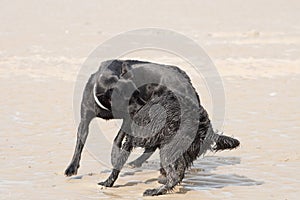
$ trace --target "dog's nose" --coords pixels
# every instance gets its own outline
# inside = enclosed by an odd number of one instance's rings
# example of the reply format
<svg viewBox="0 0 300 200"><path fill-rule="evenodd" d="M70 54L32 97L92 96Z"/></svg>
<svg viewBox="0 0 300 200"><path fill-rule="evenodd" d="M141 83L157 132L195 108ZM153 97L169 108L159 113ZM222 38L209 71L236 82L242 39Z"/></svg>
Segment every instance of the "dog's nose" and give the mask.
<svg viewBox="0 0 300 200"><path fill-rule="evenodd" d="M110 98L114 90L114 88L109 88L111 89L107 90L107 94Z"/></svg>

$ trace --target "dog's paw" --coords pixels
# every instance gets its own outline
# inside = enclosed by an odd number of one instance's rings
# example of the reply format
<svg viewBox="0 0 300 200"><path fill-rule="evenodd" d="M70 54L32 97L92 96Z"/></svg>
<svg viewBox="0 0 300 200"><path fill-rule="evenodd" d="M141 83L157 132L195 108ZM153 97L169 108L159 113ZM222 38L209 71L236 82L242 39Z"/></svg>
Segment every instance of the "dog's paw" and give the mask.
<svg viewBox="0 0 300 200"><path fill-rule="evenodd" d="M101 185L107 187L112 187L113 186L113 182L111 181L107 180L103 182L99 182L98 185Z"/></svg>
<svg viewBox="0 0 300 200"><path fill-rule="evenodd" d="M162 195L166 193L166 190L156 189L147 189L143 194L143 196L155 196Z"/></svg>
<svg viewBox="0 0 300 200"><path fill-rule="evenodd" d="M64 174L67 176L69 176L76 175L78 170L78 166L76 166L72 164L70 165L69 165L67 169L66 169Z"/></svg>

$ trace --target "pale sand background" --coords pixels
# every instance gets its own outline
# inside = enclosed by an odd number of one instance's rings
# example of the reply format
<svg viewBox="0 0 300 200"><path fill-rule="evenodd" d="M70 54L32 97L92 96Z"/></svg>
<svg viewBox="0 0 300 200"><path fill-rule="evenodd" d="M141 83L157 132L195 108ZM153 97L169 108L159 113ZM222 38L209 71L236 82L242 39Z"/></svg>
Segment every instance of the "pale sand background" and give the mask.
<svg viewBox="0 0 300 200"><path fill-rule="evenodd" d="M241 142L241 147L233 151L214 154L210 153L204 160L199 159L183 183L172 194L152 199L172 199L176 198L195 199L298 199L300 195L300 164L299 135L300 127L299 116L300 106L299 95L300 73L300 1L261 1L255 0L250 2L230 0L226 1L187 1L183 3L171 1L125 1L121 3L114 3L107 1L31 1L1 1L0 12L0 135L0 199L100 199L104 198L125 199L142 199L142 193L145 189L159 186L154 180L158 175L156 158L140 169L126 169L113 188L102 189L95 184L106 178L109 167L101 165L85 150L77 179L71 179L64 177L63 173L70 160L74 148L77 125L74 121L73 106L73 92L77 74L84 60L95 47L116 34L129 30L146 27L158 27L172 29L191 38L204 48L217 67L223 79L226 95L226 112L224 128L225 133L237 137ZM142 51L126 56L147 60L184 66L184 62L169 55L161 56L159 52ZM204 106L211 112L211 106L205 87L197 77L192 76L196 88L201 95ZM113 123L96 120L106 132L108 138L113 138L117 131ZM110 147L99 145L99 152L109 160Z"/></svg>

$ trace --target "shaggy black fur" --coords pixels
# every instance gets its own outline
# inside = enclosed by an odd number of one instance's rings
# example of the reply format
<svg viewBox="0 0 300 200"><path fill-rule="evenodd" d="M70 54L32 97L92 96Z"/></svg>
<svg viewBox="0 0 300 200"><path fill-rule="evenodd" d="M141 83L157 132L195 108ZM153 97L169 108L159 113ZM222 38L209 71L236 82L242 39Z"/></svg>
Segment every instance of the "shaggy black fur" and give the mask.
<svg viewBox="0 0 300 200"><path fill-rule="evenodd" d="M160 169L162 177L159 182L163 184L160 188L145 190L144 195L150 196L164 194L172 189L181 182L184 177L185 170L190 167L193 161L208 150L215 150L215 151L235 148L239 145L239 141L230 137L217 134L213 130L206 110L201 106L199 98L188 77L185 72L174 66L164 65L141 61L129 60L113 60L103 62L97 72L91 76L85 88L82 101L81 110L81 121L78 128L77 141L73 158L65 173L68 176L76 174L79 167L81 153L88 134L88 128L89 124L93 118L98 117L105 119L123 119L122 127L115 138L112 153L112 163L114 168L107 180L98 184L111 188L116 180L131 151L135 147L141 147L145 148L144 154L134 161L130 163L133 166L140 166L145 160L149 158L156 149L160 148L161 169ZM164 84L157 84L163 82L165 79L177 84L179 89L175 92ZM140 80L146 80L150 77L158 82L152 83L148 83L137 87ZM113 98L117 98L119 102L126 102L116 105L112 104ZM127 94L128 88L133 88L133 94ZM178 74L178 76L168 75L168 70L173 73ZM131 73L134 69L140 70L141 73ZM196 98L190 98L193 94ZM117 96L113 96L116 92ZM162 126L163 119L165 121Z"/></svg>

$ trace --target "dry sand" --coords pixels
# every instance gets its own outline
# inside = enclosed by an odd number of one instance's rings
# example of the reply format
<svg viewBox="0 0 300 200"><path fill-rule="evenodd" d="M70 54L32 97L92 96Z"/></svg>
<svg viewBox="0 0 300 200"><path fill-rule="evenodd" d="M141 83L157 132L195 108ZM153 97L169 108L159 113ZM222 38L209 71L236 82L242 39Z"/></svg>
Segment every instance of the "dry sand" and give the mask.
<svg viewBox="0 0 300 200"><path fill-rule="evenodd" d="M225 107L226 112L223 130L227 135L233 135L241 141L241 147L236 150L217 153L209 153L205 158L197 160L192 170L188 172L182 184L172 193L164 196L144 199L298 199L300 195L300 152L299 148L300 114L299 88L300 82L300 5L299 1L260 1L256 0L249 2L231 0L227 1L188 1L184 3L169 1L160 2L156 1L125 1L121 3L105 1L99 2L95 0L87 2L75 1L49 1L43 2L32 0L28 1L3 1L0 10L0 110L1 114L0 129L0 199L143 199L142 194L145 189L157 187L158 165L157 155L152 157L141 169L124 169L114 188L100 188L96 183L107 178L110 167L102 164L96 160L88 150L84 151L78 176L68 179L62 174L70 160L74 148L77 125L74 120L73 96L77 75L85 59L95 47L116 34L129 30L146 27L157 27L171 29L190 37L203 47L215 64L222 78L226 95ZM175 56L155 51L142 50L124 56L130 58L135 58L179 65L189 73L196 88L201 95L202 101L210 113L213 109L205 83L187 67L185 62ZM97 118L93 123L99 124L109 142L117 132L116 122L106 122ZM92 130L88 143L92 148L93 142L99 144L99 153L109 160L110 146L94 139L95 134Z"/></svg>

